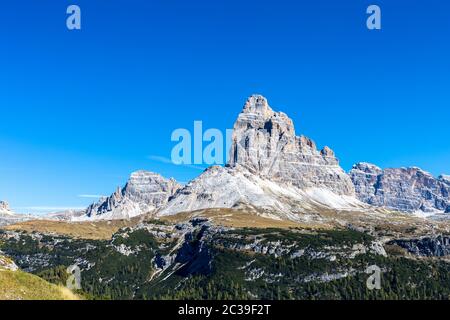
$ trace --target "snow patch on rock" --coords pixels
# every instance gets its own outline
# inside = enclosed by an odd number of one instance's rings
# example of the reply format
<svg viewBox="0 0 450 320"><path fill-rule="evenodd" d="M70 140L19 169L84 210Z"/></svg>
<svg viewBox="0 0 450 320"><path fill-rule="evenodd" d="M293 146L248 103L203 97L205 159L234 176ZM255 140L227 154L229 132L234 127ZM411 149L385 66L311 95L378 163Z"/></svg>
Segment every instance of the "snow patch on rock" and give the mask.
<svg viewBox="0 0 450 320"><path fill-rule="evenodd" d="M162 216L211 208L233 208L245 204L255 207L264 212L272 213L277 217L296 219L296 213L304 213L319 208L330 208L342 210L368 207L353 197L338 195L327 189L321 188L310 188L303 190L288 184L283 185L260 177L251 173L245 168L237 165L233 168L216 166L208 169L201 175L176 193L171 200L158 214Z"/></svg>

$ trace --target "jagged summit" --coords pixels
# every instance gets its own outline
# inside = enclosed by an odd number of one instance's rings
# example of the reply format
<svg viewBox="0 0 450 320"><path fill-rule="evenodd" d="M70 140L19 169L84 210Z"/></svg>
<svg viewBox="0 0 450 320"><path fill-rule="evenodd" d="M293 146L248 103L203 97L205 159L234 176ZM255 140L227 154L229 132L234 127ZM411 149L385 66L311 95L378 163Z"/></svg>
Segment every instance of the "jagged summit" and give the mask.
<svg viewBox="0 0 450 320"><path fill-rule="evenodd" d="M260 95L252 95L246 102L234 125L231 155L227 167L211 167L177 192L163 209L157 214L170 215L182 212L213 208L232 208L238 206L257 208L262 212L289 219L297 219L299 214L305 213L315 208L361 208L361 203L354 198L354 188L350 179L339 165L333 151L328 146L318 152L315 142L305 136L296 136L293 122L285 113L273 111L266 98Z"/></svg>
<svg viewBox="0 0 450 320"><path fill-rule="evenodd" d="M241 205L291 218L295 218L295 214L304 212L319 207L348 208L363 205L354 196L354 188L350 179L341 168L332 150L326 147L319 152L312 140L303 136L296 136L293 122L285 113L273 111L266 98L260 95L254 95L248 98L234 125L232 157L226 167L210 167L198 177L182 188L173 180L168 180L157 174L145 171L134 172L124 188L119 188L109 197L91 205L82 219L120 219L132 217L146 213L154 213L158 215L170 215L182 212L213 208L233 208Z"/></svg>
<svg viewBox="0 0 450 320"><path fill-rule="evenodd" d="M267 100L264 96L256 94L251 96L247 99L247 100L242 111L242 113L249 114L256 114L261 115L266 118L271 117L274 113L274 112L269 105Z"/></svg>
<svg viewBox="0 0 450 320"><path fill-rule="evenodd" d="M242 111L239 115L237 121L235 122L234 129L263 129L270 133L273 130L277 130L286 135L291 136L295 136L295 131L293 122L284 112L274 112L270 106L267 99L260 95L252 95L247 100Z"/></svg>
<svg viewBox="0 0 450 320"><path fill-rule="evenodd" d="M337 194L346 195L354 195L354 190L352 182L341 167L333 151L328 146L319 152L314 141L304 136L296 136L293 122L284 112L275 112L269 105L267 99L260 95L253 95L247 101L234 126L229 163L230 168L239 165L264 178L283 183L290 184L303 189L315 187L326 188Z"/></svg>
<svg viewBox="0 0 450 320"><path fill-rule="evenodd" d="M143 214L155 212L167 203L168 199L181 187L174 179L167 179L158 174L147 171L141 170L132 173L124 188L118 187L112 195L106 198L101 199L87 208L86 214L80 217L75 217L74 220L97 219L122 219L131 218Z"/></svg>

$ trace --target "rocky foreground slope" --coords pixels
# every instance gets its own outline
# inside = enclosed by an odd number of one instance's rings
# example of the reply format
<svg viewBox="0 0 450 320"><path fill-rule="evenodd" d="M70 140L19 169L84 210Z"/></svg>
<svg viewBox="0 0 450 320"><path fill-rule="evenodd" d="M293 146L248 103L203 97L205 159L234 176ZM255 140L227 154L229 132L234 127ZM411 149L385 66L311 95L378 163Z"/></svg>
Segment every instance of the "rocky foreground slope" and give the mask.
<svg viewBox="0 0 450 320"><path fill-rule="evenodd" d="M397 237L398 230L376 227L369 231L349 224L346 228L324 229L302 228L238 228L215 224L208 218L199 216L178 222L166 220L149 220L121 230L114 234L111 239L91 240L37 232L28 233L12 230L0 231L0 247L21 269L58 284L63 284L67 276L65 271L68 266L75 265L81 269L82 295L98 299L337 299L447 299L450 295L450 264L443 259L449 254L450 246L448 235L421 237L419 232L411 230L402 233L414 237L407 240ZM377 266L381 273L381 286L379 290L370 290L367 286L368 268L372 266Z"/></svg>
<svg viewBox="0 0 450 320"><path fill-rule="evenodd" d="M18 266L9 258L3 256L0 250L0 300L79 300L80 298L65 287L56 285L48 282L43 279L36 276L19 270Z"/></svg>

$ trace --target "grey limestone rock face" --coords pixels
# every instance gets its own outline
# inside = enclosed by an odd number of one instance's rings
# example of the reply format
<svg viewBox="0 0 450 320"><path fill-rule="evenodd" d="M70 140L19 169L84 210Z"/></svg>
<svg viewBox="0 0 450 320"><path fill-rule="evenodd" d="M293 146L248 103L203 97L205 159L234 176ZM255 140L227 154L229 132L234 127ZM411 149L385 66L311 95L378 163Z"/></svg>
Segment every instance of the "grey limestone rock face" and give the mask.
<svg viewBox="0 0 450 320"><path fill-rule="evenodd" d="M432 213L449 211L450 201L450 185L444 176L436 178L429 173L415 167L407 168L382 169L374 165L366 163L357 163L352 169L349 174L355 186L356 194L359 200L368 204L406 212L415 212L419 211Z"/></svg>
<svg viewBox="0 0 450 320"><path fill-rule="evenodd" d="M450 237L442 235L436 235L438 236L419 238L421 239L406 239L394 240L389 243L391 244L395 244L407 250L411 253L420 256L425 256L432 257L430 256L439 257L446 256L450 255Z"/></svg>
<svg viewBox="0 0 450 320"><path fill-rule="evenodd" d="M13 271L17 271L19 269L17 265L10 259L2 255L2 253L0 250L0 271L5 270Z"/></svg>
<svg viewBox="0 0 450 320"><path fill-rule="evenodd" d="M142 214L155 212L166 204L171 196L181 187L174 179L166 179L158 174L146 171L137 171L132 174L124 188L118 188L112 195L97 202L88 207L86 215L81 218L116 219L124 219L134 217Z"/></svg>
<svg viewBox="0 0 450 320"><path fill-rule="evenodd" d="M264 181L243 168L235 168L214 166L209 168L198 177L177 192L170 201L159 213L161 215L169 215L181 212L186 212L212 208L231 208L240 203L244 203L253 205L259 208L271 208L276 207L281 209L281 204L276 195L269 193L270 186L264 186Z"/></svg>
<svg viewBox="0 0 450 320"><path fill-rule="evenodd" d="M266 98L255 94L248 99L234 126L229 164L232 168L239 165L253 173L272 181L295 186L302 189L311 188L326 188L339 195L354 195L354 188L350 179L341 167L333 151L328 146L318 151L315 142L304 136L296 136L293 122L287 115L281 112L274 112L269 105Z"/></svg>

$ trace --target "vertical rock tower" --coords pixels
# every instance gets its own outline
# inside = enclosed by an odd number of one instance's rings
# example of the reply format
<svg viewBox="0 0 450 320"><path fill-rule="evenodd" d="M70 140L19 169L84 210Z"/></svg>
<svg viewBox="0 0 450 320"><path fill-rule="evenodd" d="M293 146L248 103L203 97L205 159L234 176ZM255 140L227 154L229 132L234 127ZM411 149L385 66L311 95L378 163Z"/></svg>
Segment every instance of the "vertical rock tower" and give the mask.
<svg viewBox="0 0 450 320"><path fill-rule="evenodd" d="M352 181L340 166L339 162L331 148L324 147L321 151L317 150L316 144L309 138L302 136L296 136L292 120L285 114L281 112L274 112L269 105L267 99L260 95L252 95L247 101L234 126L229 163L231 167L241 166L263 178L276 182L295 186L301 189L314 188L325 188L338 195L348 195L353 196L355 192Z"/></svg>

